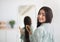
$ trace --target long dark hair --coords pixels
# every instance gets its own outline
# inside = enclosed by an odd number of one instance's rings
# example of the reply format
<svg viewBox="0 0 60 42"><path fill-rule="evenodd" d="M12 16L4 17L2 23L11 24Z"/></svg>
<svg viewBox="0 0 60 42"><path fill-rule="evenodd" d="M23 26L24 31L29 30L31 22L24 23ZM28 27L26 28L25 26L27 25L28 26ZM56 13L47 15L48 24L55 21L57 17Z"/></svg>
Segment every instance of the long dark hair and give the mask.
<svg viewBox="0 0 60 42"><path fill-rule="evenodd" d="M25 31L25 42L30 42L29 37L29 33L26 29L26 25L32 26L31 25L31 18L28 16L27 15L24 19Z"/></svg>
<svg viewBox="0 0 60 42"><path fill-rule="evenodd" d="M45 6L43 7L39 10L38 14L40 14L40 10L44 10L46 15L45 14L46 20L45 24L46 23L51 23L53 16L52 9L48 7ZM38 20L37 18L37 26L38 28L41 24Z"/></svg>

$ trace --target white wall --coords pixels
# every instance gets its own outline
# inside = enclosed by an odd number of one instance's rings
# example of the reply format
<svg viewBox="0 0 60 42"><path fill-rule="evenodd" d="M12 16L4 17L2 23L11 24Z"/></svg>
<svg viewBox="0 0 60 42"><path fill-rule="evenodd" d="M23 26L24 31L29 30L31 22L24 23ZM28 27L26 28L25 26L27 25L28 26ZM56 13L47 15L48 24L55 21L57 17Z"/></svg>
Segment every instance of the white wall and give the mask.
<svg viewBox="0 0 60 42"><path fill-rule="evenodd" d="M35 4L36 6L36 14L37 14L39 9L43 6L48 6L52 8L54 17L53 20L54 31L55 33L54 32L55 38L55 42L60 42L60 19L59 21L60 15L60 0L0 0L0 20L3 20L8 22L8 21L12 19L16 20L16 24L15 27L17 27L19 23L17 22L18 20L18 7L21 5L28 5Z"/></svg>

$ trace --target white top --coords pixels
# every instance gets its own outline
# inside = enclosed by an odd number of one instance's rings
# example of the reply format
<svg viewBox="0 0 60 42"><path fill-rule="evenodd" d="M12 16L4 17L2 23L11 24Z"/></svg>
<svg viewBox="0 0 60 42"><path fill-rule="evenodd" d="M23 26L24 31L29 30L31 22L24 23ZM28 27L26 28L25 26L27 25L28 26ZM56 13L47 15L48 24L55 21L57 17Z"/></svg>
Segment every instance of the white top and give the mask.
<svg viewBox="0 0 60 42"><path fill-rule="evenodd" d="M32 37L33 37L33 41L31 42L54 42L53 32L53 28L51 24L47 23L45 23L43 24L35 30L35 31Z"/></svg>

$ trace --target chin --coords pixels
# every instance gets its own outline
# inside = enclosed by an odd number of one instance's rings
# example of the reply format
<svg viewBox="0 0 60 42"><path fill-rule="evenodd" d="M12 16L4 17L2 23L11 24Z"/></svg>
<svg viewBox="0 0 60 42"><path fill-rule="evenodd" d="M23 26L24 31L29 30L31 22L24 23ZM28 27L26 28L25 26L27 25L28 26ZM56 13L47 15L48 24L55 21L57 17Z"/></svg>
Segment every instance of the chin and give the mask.
<svg viewBox="0 0 60 42"><path fill-rule="evenodd" d="M45 23L43 21L39 21L41 23Z"/></svg>

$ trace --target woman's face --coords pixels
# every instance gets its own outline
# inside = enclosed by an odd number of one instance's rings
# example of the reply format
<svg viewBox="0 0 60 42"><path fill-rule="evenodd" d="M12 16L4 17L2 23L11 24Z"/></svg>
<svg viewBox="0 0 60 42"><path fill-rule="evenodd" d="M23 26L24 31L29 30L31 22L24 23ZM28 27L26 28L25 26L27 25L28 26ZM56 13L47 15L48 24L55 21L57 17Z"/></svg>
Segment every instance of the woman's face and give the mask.
<svg viewBox="0 0 60 42"><path fill-rule="evenodd" d="M44 23L46 21L46 17L45 12L42 8L42 10L40 10L40 14L38 14L38 20L40 23Z"/></svg>

